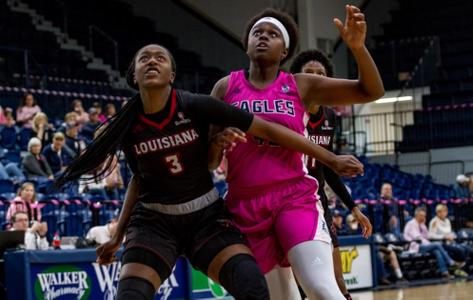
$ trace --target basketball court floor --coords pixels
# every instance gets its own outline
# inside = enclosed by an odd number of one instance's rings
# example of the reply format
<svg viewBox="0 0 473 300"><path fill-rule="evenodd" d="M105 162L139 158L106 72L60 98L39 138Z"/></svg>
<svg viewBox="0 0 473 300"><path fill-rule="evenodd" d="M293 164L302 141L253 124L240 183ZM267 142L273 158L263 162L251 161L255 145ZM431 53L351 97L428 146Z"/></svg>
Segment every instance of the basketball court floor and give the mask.
<svg viewBox="0 0 473 300"><path fill-rule="evenodd" d="M419 300L423 299L434 300L468 300L473 299L473 281L456 281L458 282L417 287L411 287L393 290L387 290L372 292L361 292L353 293L352 296L354 300Z"/></svg>

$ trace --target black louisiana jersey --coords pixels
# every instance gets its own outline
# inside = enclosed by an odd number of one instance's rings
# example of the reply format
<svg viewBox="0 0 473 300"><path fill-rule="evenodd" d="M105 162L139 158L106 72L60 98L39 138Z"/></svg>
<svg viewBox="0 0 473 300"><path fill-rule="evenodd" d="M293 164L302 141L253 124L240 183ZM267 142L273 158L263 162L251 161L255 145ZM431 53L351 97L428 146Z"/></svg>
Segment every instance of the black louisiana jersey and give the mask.
<svg viewBox="0 0 473 300"><path fill-rule="evenodd" d="M183 203L196 198L210 191L214 187L208 168L208 135L210 124L236 127L246 132L252 123L253 115L214 99L209 96L199 95L173 89L164 109L157 113L144 115L142 109L126 138L126 143L123 147L127 161L138 180L139 201L166 204L176 204Z"/></svg>
<svg viewBox="0 0 473 300"><path fill-rule="evenodd" d="M328 107L320 106L320 109L314 114L309 114L310 116L307 126L307 131L309 138L312 142L321 146L332 152L333 150L333 140L336 123L336 115L334 111ZM310 157L307 161L307 165L309 174L317 179L320 187L323 187L325 180L323 173L323 164L318 161L314 158Z"/></svg>

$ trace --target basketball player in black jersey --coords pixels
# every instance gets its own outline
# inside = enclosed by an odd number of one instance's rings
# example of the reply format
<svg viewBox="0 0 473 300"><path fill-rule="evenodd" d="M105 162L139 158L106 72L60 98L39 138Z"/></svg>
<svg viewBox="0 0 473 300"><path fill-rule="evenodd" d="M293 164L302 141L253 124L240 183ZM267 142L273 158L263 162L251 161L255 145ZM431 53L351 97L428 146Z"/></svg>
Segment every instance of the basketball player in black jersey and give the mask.
<svg viewBox="0 0 473 300"><path fill-rule="evenodd" d="M330 229L333 247L333 257L335 274L338 286L346 299L352 299L348 291L343 277L339 244L335 228L332 223L332 216L328 204L328 199L324 191L324 187L325 181L329 185L360 223L363 229L363 236L366 238L371 235L372 227L367 217L363 215L352 199L341 179L334 171L312 157L309 157L307 164L309 174L318 180L319 186L318 193L325 212L324 217ZM333 152L333 141L336 125L336 115L333 109L326 106L312 106L307 109L310 116L307 126L307 131L309 138L312 142L321 146ZM290 70L292 74L301 73L310 73L329 77L333 77L333 67L330 61L325 54L317 50L307 50L297 55L292 64Z"/></svg>
<svg viewBox="0 0 473 300"><path fill-rule="evenodd" d="M176 67L172 54L165 48L159 45L148 45L139 50L134 58L127 75L129 85L140 90L138 94L128 102L89 146L85 152L70 165L56 183L57 187L95 169L110 157L120 149L124 151L128 163L134 174L129 184L115 235L112 240L97 249L98 263L110 263L126 232L125 250L122 256L122 263L117 300L151 299L161 284L170 274L179 255L184 254L194 267L221 284L237 299L269 299L266 283L241 235L233 225L213 184L208 169L208 135L210 124L232 127L275 142L287 148L315 156L344 174L353 175L362 172L362 166L353 156L336 156L285 127L267 122L252 115L208 96L193 94L172 88L172 84L176 74ZM240 135L230 129L227 133L230 142ZM241 135L240 142L246 139Z"/></svg>

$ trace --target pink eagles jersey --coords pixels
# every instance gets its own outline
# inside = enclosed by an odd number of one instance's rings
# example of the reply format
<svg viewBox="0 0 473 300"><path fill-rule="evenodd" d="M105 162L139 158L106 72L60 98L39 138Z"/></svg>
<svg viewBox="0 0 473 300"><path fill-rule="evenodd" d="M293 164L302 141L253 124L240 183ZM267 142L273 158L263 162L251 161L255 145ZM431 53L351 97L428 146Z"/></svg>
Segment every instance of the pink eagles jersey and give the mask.
<svg viewBox="0 0 473 300"><path fill-rule="evenodd" d="M307 172L302 154L281 147L247 134L247 142L238 144L231 152L227 153L228 165L228 172L227 181L229 185L229 194L248 195L257 192L263 192L268 188L284 181L289 181L306 176ZM280 71L276 80L264 89L259 89L252 86L245 77L245 70L231 73L226 94L224 99L227 103L248 111L268 121L278 123L304 136L308 118L302 101L298 92L295 80L292 74Z"/></svg>

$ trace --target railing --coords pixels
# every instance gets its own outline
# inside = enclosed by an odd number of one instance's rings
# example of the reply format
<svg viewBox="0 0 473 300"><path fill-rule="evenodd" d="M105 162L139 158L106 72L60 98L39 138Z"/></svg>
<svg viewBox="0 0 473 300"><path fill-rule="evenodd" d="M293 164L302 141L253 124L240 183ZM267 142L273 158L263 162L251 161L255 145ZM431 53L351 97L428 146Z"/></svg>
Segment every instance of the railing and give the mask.
<svg viewBox="0 0 473 300"><path fill-rule="evenodd" d="M22 61L23 69L24 81L21 83L27 88L31 86L30 81L30 74L35 73L41 76L41 87L44 88L46 87L46 83L47 73L34 57L31 54L28 49L5 46L0 46L0 56L4 56L6 62ZM5 74L11 76L13 74ZM18 69L13 71L19 71Z"/></svg>
<svg viewBox="0 0 473 300"><path fill-rule="evenodd" d="M63 29L63 31L66 35L68 32L68 15L66 3L60 0L55 0L56 3L61 7L63 15L62 17L63 17L62 23Z"/></svg>
<svg viewBox="0 0 473 300"><path fill-rule="evenodd" d="M114 50L114 55L113 53L114 59L114 65L116 70L119 71L119 61L118 48L118 44L116 40L104 31L95 25L91 24L93 25L89 25L89 47L90 51L93 51L94 47L94 41L93 36L94 38L94 32L100 35L109 41L113 46Z"/></svg>
<svg viewBox="0 0 473 300"><path fill-rule="evenodd" d="M352 152L369 155L392 154L399 152L424 151L429 149L473 145L473 133L470 129L473 123L473 104L465 105L459 106L447 106L423 110L408 110L395 112L360 115L356 115L342 119L342 131Z"/></svg>
<svg viewBox="0 0 473 300"><path fill-rule="evenodd" d="M404 83L397 97L408 96L406 95L412 96L412 109L417 109L416 104L416 99L420 99L425 93L424 87L430 84L430 82L438 77L438 69L441 64L441 60L440 41L437 36L429 37L429 42L423 52L423 53L410 73L407 80ZM395 102L393 110L398 111L398 102Z"/></svg>
<svg viewBox="0 0 473 300"><path fill-rule="evenodd" d="M343 118L341 122L342 129L342 133L351 151L359 155L386 154L391 154L395 152L397 144L403 140L403 127L414 123L413 111L402 111L391 113L382 113L363 115L353 116L349 118Z"/></svg>

